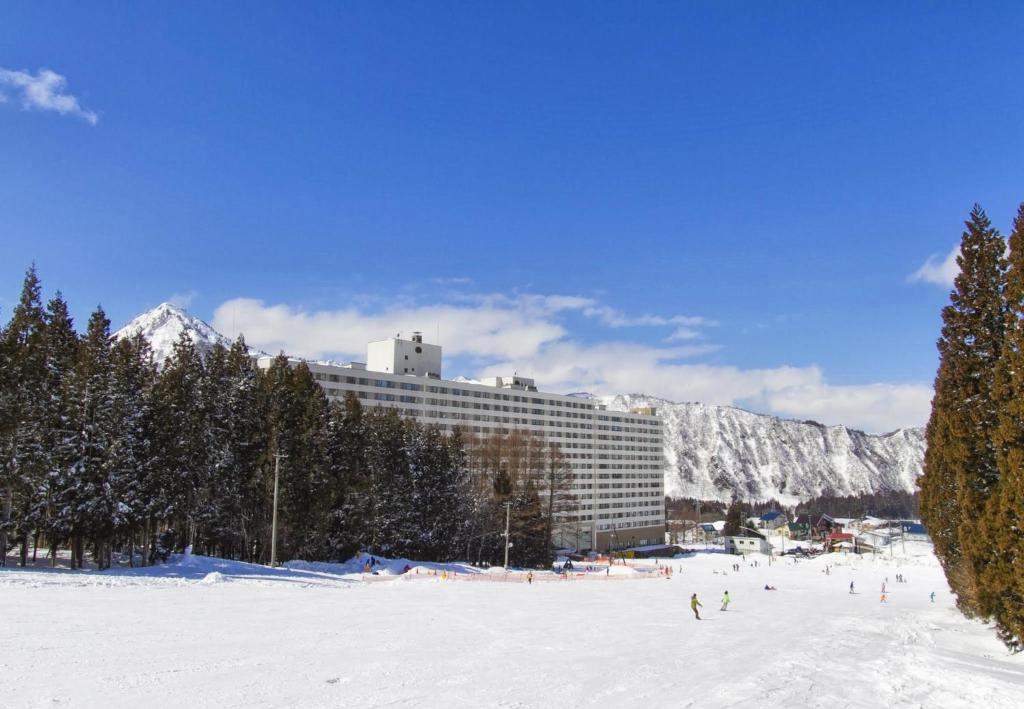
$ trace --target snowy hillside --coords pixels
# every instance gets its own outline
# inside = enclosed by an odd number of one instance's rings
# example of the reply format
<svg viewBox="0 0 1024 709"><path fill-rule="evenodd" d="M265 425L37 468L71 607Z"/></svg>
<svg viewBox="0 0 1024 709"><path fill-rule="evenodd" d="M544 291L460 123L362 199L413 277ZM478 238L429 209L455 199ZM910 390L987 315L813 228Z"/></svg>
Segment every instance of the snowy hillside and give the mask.
<svg viewBox="0 0 1024 709"><path fill-rule="evenodd" d="M181 308L169 303L163 303L158 306L138 316L115 333L114 337L118 339L130 337L140 333L148 340L153 350L155 361L160 364L171 355L174 346L183 332L188 332L201 355L205 355L216 343L230 348L231 341L216 331L204 321L191 315Z"/></svg>
<svg viewBox="0 0 1024 709"><path fill-rule="evenodd" d="M611 409L624 410L639 406L656 406L666 426L666 495L728 500L732 490L740 491L748 500L775 498L787 503L828 492L843 495L889 490L914 491L916 477L921 475L925 445L923 428L902 429L878 436L840 426L825 426L817 423L787 420L734 408L693 403L675 403L638 393L601 398Z"/></svg>

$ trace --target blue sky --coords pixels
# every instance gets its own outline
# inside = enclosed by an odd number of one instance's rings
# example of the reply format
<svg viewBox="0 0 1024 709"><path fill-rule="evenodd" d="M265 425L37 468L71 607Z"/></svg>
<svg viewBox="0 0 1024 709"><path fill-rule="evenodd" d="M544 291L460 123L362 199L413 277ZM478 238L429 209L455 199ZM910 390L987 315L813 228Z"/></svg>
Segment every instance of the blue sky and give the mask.
<svg viewBox="0 0 1024 709"><path fill-rule="evenodd" d="M0 317L7 318L27 265L35 260L47 290L63 289L80 324L100 302L116 325L172 297L223 330L243 330L256 343L310 356L361 357L363 341L417 328L442 337L448 375L530 370L546 389L647 392L880 430L924 423L936 361L934 345L950 269L932 268L933 282L913 277L931 257L939 266L958 241L962 221L977 200L1004 231L1024 194L1020 31L1024 6L1007 4L675 3L266 3L238 6L12 2L0 6Z"/></svg>

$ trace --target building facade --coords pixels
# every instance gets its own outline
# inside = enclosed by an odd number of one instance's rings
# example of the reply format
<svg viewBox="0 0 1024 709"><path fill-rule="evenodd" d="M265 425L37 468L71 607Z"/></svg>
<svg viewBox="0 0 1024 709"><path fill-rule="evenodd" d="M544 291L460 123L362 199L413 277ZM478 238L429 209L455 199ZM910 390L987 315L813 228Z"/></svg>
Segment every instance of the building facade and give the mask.
<svg viewBox="0 0 1024 709"><path fill-rule="evenodd" d="M524 429L557 444L573 471L572 493L576 499L576 510L561 521L561 545L599 550L663 542L665 527L663 437L662 421L652 409L639 413L608 411L602 404L586 398L538 392L533 380L522 376L494 377L480 382L441 380L441 347L424 343L418 332L408 341L398 337L368 345L367 363L336 364L305 362L330 400L339 400L351 391L364 406L396 407L399 413L450 432L457 426L478 436ZM272 357L259 358L259 367L270 367Z"/></svg>

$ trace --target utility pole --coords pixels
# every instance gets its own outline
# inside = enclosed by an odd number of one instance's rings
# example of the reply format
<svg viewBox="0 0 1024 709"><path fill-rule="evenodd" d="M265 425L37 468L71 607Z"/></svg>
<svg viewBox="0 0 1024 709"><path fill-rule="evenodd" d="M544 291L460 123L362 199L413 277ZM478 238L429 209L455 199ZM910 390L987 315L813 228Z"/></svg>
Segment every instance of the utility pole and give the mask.
<svg viewBox="0 0 1024 709"><path fill-rule="evenodd" d="M694 528L694 538L693 540L696 544L696 531L698 527L700 527L702 515L701 512L702 505L702 501L699 496L696 505L696 509L697 519L696 524ZM698 495L702 495L702 490L698 491Z"/></svg>
<svg viewBox="0 0 1024 709"><path fill-rule="evenodd" d="M278 502L279 476L280 460L289 456L279 453L274 453L275 463L273 504L272 525L271 556L271 567L276 567L277 531Z"/></svg>
<svg viewBox="0 0 1024 709"><path fill-rule="evenodd" d="M507 570L509 562L510 534L510 520L511 502L505 502L506 512L505 544L504 559L504 568Z"/></svg>

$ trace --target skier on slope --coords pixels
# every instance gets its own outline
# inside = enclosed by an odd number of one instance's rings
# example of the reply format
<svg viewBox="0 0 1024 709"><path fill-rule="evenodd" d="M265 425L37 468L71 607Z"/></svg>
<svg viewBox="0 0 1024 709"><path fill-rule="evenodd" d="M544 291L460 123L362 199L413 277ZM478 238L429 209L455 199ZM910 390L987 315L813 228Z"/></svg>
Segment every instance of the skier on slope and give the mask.
<svg viewBox="0 0 1024 709"><path fill-rule="evenodd" d="M852 580L850 583L849 589L849 593L852 594L855 592L854 589L854 583Z"/></svg>
<svg viewBox="0 0 1024 709"><path fill-rule="evenodd" d="M728 606L731 601L728 590L727 589L724 593L722 601L721 611L726 611Z"/></svg>
<svg viewBox="0 0 1024 709"><path fill-rule="evenodd" d="M697 620L701 620L699 614L698 607L702 607L702 605L699 601L696 593L693 593L691 597L690 604L693 611Z"/></svg>

